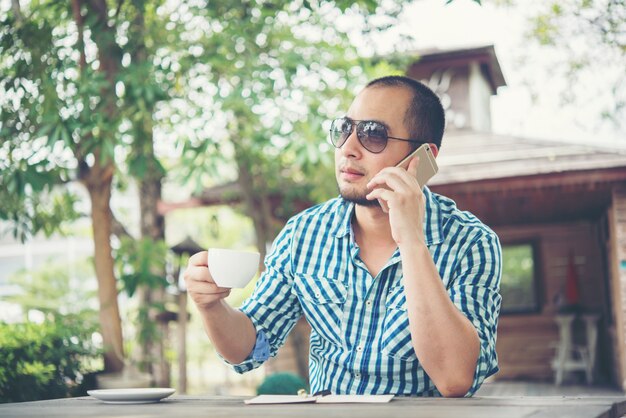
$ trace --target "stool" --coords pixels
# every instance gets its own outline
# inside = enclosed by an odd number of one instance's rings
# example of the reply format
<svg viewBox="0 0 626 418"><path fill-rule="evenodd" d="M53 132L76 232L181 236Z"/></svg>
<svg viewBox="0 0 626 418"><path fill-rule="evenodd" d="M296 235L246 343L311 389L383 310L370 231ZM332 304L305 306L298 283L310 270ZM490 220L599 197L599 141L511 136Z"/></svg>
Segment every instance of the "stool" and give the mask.
<svg viewBox="0 0 626 418"><path fill-rule="evenodd" d="M555 371L555 384L562 385L565 372L580 371L584 371L587 384L592 384L595 370L595 362L597 343L597 323L600 316L595 314L590 314L582 315L582 320L584 323L586 340L584 345L578 344L574 344L572 329L572 325L576 317L576 314L558 314L555 319L559 327L559 341L555 358L552 363L552 366Z"/></svg>

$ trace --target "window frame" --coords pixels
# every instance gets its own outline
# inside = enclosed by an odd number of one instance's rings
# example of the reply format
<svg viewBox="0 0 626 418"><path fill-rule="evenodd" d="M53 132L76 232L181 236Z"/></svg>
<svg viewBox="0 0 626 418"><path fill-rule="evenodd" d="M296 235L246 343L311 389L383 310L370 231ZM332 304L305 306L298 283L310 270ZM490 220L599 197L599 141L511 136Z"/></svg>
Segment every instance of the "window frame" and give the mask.
<svg viewBox="0 0 626 418"><path fill-rule="evenodd" d="M538 314L542 312L544 302L542 269L541 268L542 262L540 249L540 240L536 238L529 238L509 241L502 243L503 261L503 273L504 271L504 251L506 246L507 247L527 245L531 247L533 262L533 281L532 290L534 294L535 302L534 307L525 307L510 309L505 309L504 300L501 306L500 314L509 316Z"/></svg>

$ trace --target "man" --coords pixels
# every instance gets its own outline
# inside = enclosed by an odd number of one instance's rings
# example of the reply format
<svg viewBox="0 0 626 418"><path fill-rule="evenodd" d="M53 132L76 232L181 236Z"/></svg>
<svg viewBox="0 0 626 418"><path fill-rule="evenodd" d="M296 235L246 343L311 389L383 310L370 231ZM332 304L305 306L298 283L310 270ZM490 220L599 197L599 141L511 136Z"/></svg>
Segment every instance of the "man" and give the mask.
<svg viewBox="0 0 626 418"><path fill-rule="evenodd" d="M444 112L437 96L423 84L405 77L394 76L373 80L357 95L346 116L333 122L331 132L340 197L306 210L291 219L278 236L252 296L238 309L231 308L223 300L230 290L215 286L208 271L206 251L192 256L185 277L188 290L201 313L207 333L220 355L240 373L257 367L271 355L275 355L295 323L303 314L312 327L310 346L310 391L329 390L333 393L420 395L425 396L472 396L486 377L498 371L495 343L500 301L501 250L497 236L474 216L457 209L453 201L419 187L416 177L419 160L414 158L406 170L395 165L422 143L429 142L436 156L444 131Z"/></svg>

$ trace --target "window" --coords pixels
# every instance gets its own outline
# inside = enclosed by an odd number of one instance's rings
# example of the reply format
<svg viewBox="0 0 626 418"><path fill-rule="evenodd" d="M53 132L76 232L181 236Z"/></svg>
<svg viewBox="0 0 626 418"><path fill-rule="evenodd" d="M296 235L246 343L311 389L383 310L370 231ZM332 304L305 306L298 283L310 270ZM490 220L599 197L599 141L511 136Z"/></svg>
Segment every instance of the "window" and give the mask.
<svg viewBox="0 0 626 418"><path fill-rule="evenodd" d="M534 245L530 243L523 244L503 245L503 268L500 292L502 296L502 313L527 313L539 311L538 282L536 271L537 262L536 261Z"/></svg>

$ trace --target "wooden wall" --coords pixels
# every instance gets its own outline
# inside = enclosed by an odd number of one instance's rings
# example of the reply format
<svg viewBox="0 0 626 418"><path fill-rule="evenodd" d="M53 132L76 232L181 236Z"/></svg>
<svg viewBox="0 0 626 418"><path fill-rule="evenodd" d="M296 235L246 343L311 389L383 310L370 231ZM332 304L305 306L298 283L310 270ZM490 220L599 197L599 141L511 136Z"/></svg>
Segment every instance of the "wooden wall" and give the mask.
<svg viewBox="0 0 626 418"><path fill-rule="evenodd" d="M608 302L608 278L606 268L606 255L603 251L606 229L602 220L594 222L584 222L560 224L511 227L502 227L496 229L503 245L528 241L534 242L537 247L540 311L535 313L501 315L499 322L497 348L501 370L494 378L499 379L551 380L553 376L551 363L555 353L555 346L558 340L558 329L554 317L558 310L558 296L563 294L570 254L572 254L577 273L582 305L585 310L599 312L602 316L599 324L598 367L599 380L610 380L608 371L612 362L611 345L607 330L611 323L610 306ZM576 336L582 339L584 335L581 329Z"/></svg>

